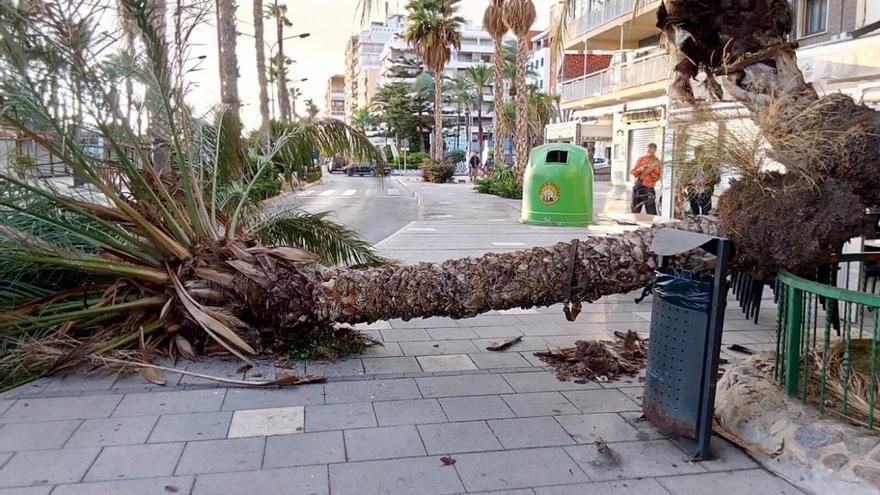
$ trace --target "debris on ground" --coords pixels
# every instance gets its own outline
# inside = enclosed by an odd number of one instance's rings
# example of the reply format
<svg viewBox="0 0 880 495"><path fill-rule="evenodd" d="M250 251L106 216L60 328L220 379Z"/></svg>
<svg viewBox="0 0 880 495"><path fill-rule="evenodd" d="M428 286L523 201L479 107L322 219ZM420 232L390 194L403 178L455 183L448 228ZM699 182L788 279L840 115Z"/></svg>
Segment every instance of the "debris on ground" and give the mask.
<svg viewBox="0 0 880 495"><path fill-rule="evenodd" d="M775 458L782 454L784 450L784 440L774 452L760 445L746 441L726 428L715 418L712 425L713 431L716 434L754 455L761 456L767 458Z"/></svg>
<svg viewBox="0 0 880 495"><path fill-rule="evenodd" d="M457 461L456 459L450 456L444 456L440 458L441 461L443 466L450 466L454 465Z"/></svg>
<svg viewBox="0 0 880 495"><path fill-rule="evenodd" d="M637 332L629 331L625 334L616 334L617 340L613 342L605 341L576 341L574 347L535 352L536 356L555 369L557 377L561 380L572 380L581 383L591 380L603 382L615 379L622 375L634 375L644 368L647 360L647 340L640 337Z"/></svg>
<svg viewBox="0 0 880 495"><path fill-rule="evenodd" d="M486 347L487 350L492 351L502 351L519 342L523 339L521 335L519 336L511 337L503 341L498 343L494 343Z"/></svg>
<svg viewBox="0 0 880 495"><path fill-rule="evenodd" d="M620 458L616 453L600 435L594 443L599 454L594 464L600 465L608 467L615 466L620 464Z"/></svg>
<svg viewBox="0 0 880 495"><path fill-rule="evenodd" d="M729 346L728 345L728 349L732 351L750 355L756 354L757 351L742 345L738 344L733 344Z"/></svg>

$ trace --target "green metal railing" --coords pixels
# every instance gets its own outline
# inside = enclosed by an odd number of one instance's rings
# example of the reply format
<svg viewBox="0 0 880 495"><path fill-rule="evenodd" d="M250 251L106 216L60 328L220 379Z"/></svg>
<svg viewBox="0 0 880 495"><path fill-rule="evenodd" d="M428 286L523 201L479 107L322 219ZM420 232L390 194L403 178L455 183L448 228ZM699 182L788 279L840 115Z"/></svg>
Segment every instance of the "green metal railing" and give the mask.
<svg viewBox="0 0 880 495"><path fill-rule="evenodd" d="M878 393L878 353L880 349L880 295L874 294L878 285L876 277L870 281L864 276L864 268L880 264L880 253L857 253L835 256L823 275L816 278L830 283L813 282L784 271L778 275L777 293L778 301L776 363L775 378L788 395L817 404L820 413L839 416L851 422L872 428L876 427L876 404ZM849 290L854 265L863 269L857 271L859 291ZM835 287L838 276L844 283L844 287Z"/></svg>

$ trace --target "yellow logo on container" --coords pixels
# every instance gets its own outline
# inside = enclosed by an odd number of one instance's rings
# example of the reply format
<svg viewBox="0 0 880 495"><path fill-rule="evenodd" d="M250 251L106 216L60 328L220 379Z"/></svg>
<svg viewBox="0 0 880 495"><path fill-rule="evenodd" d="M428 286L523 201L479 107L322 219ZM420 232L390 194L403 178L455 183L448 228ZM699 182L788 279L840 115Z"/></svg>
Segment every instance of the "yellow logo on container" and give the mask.
<svg viewBox="0 0 880 495"><path fill-rule="evenodd" d="M559 201L560 195L559 187L555 184L551 182L547 182L540 187L539 194L539 198L542 203L546 205L552 205Z"/></svg>

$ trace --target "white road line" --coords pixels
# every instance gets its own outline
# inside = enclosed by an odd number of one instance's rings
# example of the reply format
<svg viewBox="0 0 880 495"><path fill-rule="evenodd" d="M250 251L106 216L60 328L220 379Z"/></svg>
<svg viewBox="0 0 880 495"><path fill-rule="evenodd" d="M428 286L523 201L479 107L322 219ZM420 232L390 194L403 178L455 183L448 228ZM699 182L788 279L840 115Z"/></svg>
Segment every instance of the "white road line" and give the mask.
<svg viewBox="0 0 880 495"><path fill-rule="evenodd" d="M492 242L491 244L496 247L522 247L526 246L526 244L522 242Z"/></svg>
<svg viewBox="0 0 880 495"><path fill-rule="evenodd" d="M358 190L354 189L348 189L350 190L346 190L343 194L343 196L352 196L356 194Z"/></svg>
<svg viewBox="0 0 880 495"><path fill-rule="evenodd" d="M306 189L308 190L303 190L297 193L296 195L304 197L307 196L309 196L315 192L314 189Z"/></svg>
<svg viewBox="0 0 880 495"><path fill-rule="evenodd" d="M391 188L387 189L387 195L390 196L398 196L399 194L399 190L395 188Z"/></svg>
<svg viewBox="0 0 880 495"><path fill-rule="evenodd" d="M503 222L508 220L503 218L502 218L500 219L492 219L486 220L489 222Z"/></svg>
<svg viewBox="0 0 880 495"><path fill-rule="evenodd" d="M332 195L336 193L336 190L334 189L329 189L320 193L319 196L328 196Z"/></svg>
<svg viewBox="0 0 880 495"><path fill-rule="evenodd" d="M415 228L408 228L407 231L416 232L435 232L438 230L435 228L429 228L425 227L423 228L417 227L413 227Z"/></svg>

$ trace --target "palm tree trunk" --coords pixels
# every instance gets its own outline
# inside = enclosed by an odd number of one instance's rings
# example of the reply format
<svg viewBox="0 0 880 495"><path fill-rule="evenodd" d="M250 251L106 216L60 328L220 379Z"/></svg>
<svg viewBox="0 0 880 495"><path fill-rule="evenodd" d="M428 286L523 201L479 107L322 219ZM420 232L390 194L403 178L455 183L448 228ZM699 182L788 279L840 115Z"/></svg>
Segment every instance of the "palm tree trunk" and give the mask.
<svg viewBox="0 0 880 495"><path fill-rule="evenodd" d="M442 106L441 100L442 92L442 71L435 69L434 88L434 111L435 143L433 156L435 161L439 163L443 160L443 148L444 150L443 133Z"/></svg>
<svg viewBox="0 0 880 495"><path fill-rule="evenodd" d="M275 11L276 29L278 49L276 59L278 96L280 119L286 121L290 121L290 101L288 89L286 84L287 80L285 61L283 49L283 33L284 25L282 12L279 10L277 0L275 0Z"/></svg>
<svg viewBox="0 0 880 495"><path fill-rule="evenodd" d="M257 74L259 89L259 106L261 118L260 131L260 138L263 145L264 149L268 149L269 141L269 128L270 122L265 52L263 13L263 7L262 0L253 0L253 10L255 42Z"/></svg>
<svg viewBox="0 0 880 495"><path fill-rule="evenodd" d="M507 128L503 112L504 95L503 86L504 81L503 62L503 39L499 37L494 39L495 56L494 73L494 86L493 91L495 109L493 117L494 121L493 123L495 138L495 159L497 163L504 164L504 141L507 134Z"/></svg>
<svg viewBox="0 0 880 495"><path fill-rule="evenodd" d="M483 128L482 113L483 101L482 88L477 88L478 93L477 104L478 131L478 148L481 159L482 159L483 147L484 140L483 139Z"/></svg>
<svg viewBox="0 0 880 495"><path fill-rule="evenodd" d="M466 258L435 263L356 270L316 266L297 269L281 268L270 275L275 282L259 284L241 275L236 278L234 298L247 301L250 312L260 320L281 328L293 329L314 324L344 323L351 324L400 318L405 320L441 316L456 318L472 317L487 311L548 306L570 300L574 302L592 302L605 295L631 292L652 282L657 261L649 249L655 230L643 229L613 236L593 237L580 241L572 260L572 243L559 243L553 246L500 254L492 253L476 258ZM716 231L716 224L705 217L690 220L678 227L712 233ZM388 297L389 294L408 294L408 297Z"/></svg>
<svg viewBox="0 0 880 495"><path fill-rule="evenodd" d="M462 126L461 125L461 116L462 106L460 103L457 105L456 124L456 148L460 150L460 135Z"/></svg>
<svg viewBox="0 0 880 495"><path fill-rule="evenodd" d="M465 116L466 148L466 160L470 158L471 148L471 114L470 107L465 106Z"/></svg>
<svg viewBox="0 0 880 495"><path fill-rule="evenodd" d="M520 37L516 57L517 61L516 68L516 150L517 176L520 183L522 183L522 179L528 162L528 96L526 88L525 68L526 64L526 57L528 49L528 41L526 37Z"/></svg>
<svg viewBox="0 0 880 495"><path fill-rule="evenodd" d="M163 102L163 97L153 84L147 84L146 88L145 101L148 117L147 132L151 141L151 160L158 175L164 175L170 171L170 149L164 129L167 125L167 121L165 108L168 102ZM150 0L153 21L156 25L158 35L164 40L166 36L166 2L162 0ZM165 81L165 87L171 87L170 81Z"/></svg>

